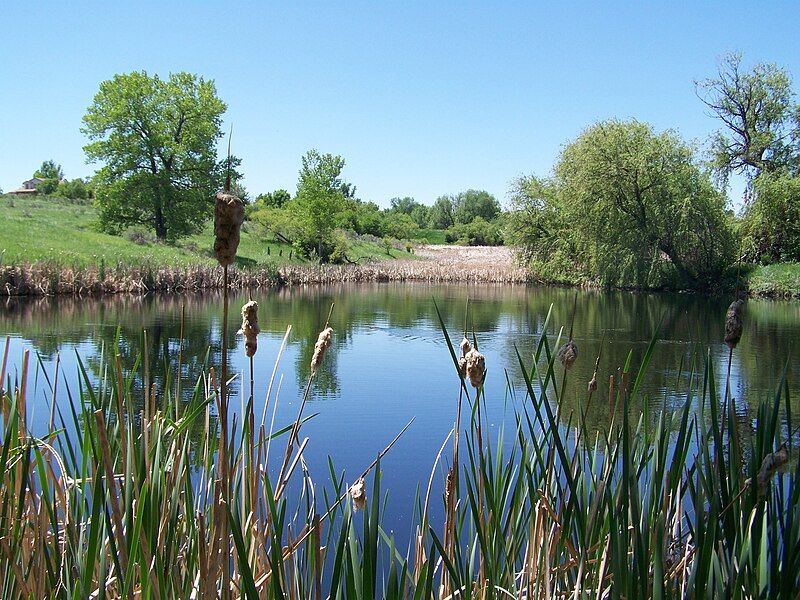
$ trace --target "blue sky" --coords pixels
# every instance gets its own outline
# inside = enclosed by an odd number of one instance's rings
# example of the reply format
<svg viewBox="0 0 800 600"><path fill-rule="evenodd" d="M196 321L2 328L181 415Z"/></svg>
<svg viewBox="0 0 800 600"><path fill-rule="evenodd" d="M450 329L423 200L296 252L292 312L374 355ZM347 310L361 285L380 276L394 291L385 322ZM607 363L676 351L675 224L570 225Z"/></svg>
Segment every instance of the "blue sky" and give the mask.
<svg viewBox="0 0 800 600"><path fill-rule="evenodd" d="M254 194L282 187L294 192L301 155L311 147L346 158L345 178L357 186L357 196L385 206L393 196L411 196L429 205L437 196L470 188L486 189L505 202L511 180L523 174L547 175L563 146L594 121L613 117L646 120L659 130L670 128L701 146L717 125L694 94L693 80L714 75L718 55L741 50L746 63L775 62L800 78L800 2L633 3L567 2L283 2L7 2L3 2L0 44L0 188L14 189L47 158L61 163L68 178L90 175L95 167L85 164L80 120L102 81L118 73L142 70L163 75L183 69L216 81L219 96L227 103L226 123L234 122L233 152L242 158L246 187Z"/></svg>

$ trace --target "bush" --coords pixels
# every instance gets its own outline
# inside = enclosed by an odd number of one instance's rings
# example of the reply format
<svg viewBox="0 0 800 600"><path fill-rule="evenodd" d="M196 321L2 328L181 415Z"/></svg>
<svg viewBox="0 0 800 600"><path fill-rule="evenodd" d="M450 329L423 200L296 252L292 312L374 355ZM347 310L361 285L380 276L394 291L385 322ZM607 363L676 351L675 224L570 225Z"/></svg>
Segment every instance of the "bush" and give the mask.
<svg viewBox="0 0 800 600"><path fill-rule="evenodd" d="M495 246L504 244L504 240L501 229L497 224L489 222L479 216L473 219L470 223L464 224L457 224L446 231L445 238L445 242L469 246Z"/></svg>
<svg viewBox="0 0 800 600"><path fill-rule="evenodd" d="M156 242L156 238L152 232L146 228L141 226L135 226L127 229L125 233L125 238L132 243L143 246L148 246Z"/></svg>

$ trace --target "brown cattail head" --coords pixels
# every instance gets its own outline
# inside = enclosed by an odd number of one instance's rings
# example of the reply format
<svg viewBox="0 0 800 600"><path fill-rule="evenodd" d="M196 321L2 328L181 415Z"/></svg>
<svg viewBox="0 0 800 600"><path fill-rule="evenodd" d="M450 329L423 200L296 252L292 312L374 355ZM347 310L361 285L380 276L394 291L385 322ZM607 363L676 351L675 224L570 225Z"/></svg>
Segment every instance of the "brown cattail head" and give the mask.
<svg viewBox="0 0 800 600"><path fill-rule="evenodd" d="M240 231L244 218L244 204L236 195L226 191L221 191L216 194L215 201L214 231L215 235L214 249L215 255L220 265L224 267L233 264L240 239Z"/></svg>
<svg viewBox="0 0 800 600"><path fill-rule="evenodd" d="M461 355L463 358L471 349L471 345L469 341L465 336L460 343Z"/></svg>
<svg viewBox="0 0 800 600"><path fill-rule="evenodd" d="M577 358L578 354L578 348L574 341L570 339L569 341L560 347L557 353L557 357L565 369L569 370L572 366Z"/></svg>
<svg viewBox="0 0 800 600"><path fill-rule="evenodd" d="M739 342L741 338L743 328L742 311L744 305L744 301L740 299L731 303L726 313L725 326L725 331L724 340L730 349L734 349Z"/></svg>
<svg viewBox="0 0 800 600"><path fill-rule="evenodd" d="M312 373L316 373L323 359L325 352L331 343L333 331L331 327L328 327L319 334L317 342L315 343L314 352L311 363L311 367Z"/></svg>
<svg viewBox="0 0 800 600"><path fill-rule="evenodd" d="M241 328L237 333L244 335L245 339L245 345L246 355L250 357L254 356L257 350L257 337L260 332L258 321L258 304L254 301L249 301L243 306L241 311L242 317L242 323Z"/></svg>
<svg viewBox="0 0 800 600"><path fill-rule="evenodd" d="M598 384L597 379L595 374L592 379L590 381L588 385L588 393L591 394L595 392L597 390Z"/></svg>
<svg viewBox="0 0 800 600"><path fill-rule="evenodd" d="M786 445L781 445L777 451L766 455L756 476L756 482L759 495L763 495L769 482L774 474L784 465L788 462L789 457ZM748 480L748 483L752 484L752 480Z"/></svg>
<svg viewBox="0 0 800 600"><path fill-rule="evenodd" d="M465 356L465 366L466 374L469 379L472 386L478 388L483 385L486 373L484 356L475 349L470 349Z"/></svg>
<svg viewBox="0 0 800 600"><path fill-rule="evenodd" d="M354 510L358 511L365 508L367 498L365 488L365 482L363 477L360 477L349 489L349 493L353 501Z"/></svg>

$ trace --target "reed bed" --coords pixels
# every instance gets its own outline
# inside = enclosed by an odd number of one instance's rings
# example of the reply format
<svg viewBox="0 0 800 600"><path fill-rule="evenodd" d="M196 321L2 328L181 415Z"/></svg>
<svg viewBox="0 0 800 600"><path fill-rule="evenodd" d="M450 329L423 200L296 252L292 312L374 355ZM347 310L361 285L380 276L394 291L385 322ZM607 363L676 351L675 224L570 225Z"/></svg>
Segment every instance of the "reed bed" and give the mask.
<svg viewBox="0 0 800 600"><path fill-rule="evenodd" d="M339 473L331 463L329 484L323 486L305 467L304 407L314 388L314 368L294 422L269 425L278 399L270 390L261 416L252 409L252 393L240 415L222 422L224 395L212 364L188 394L179 390L181 351L170 366L174 375L155 385L150 378L148 356L142 355L133 371L123 372L118 348L108 348L96 379L79 363L78 388L67 387L63 373L41 371L51 390L49 429L36 435L28 426L31 357L25 352L12 379L7 341L0 368L2 424L0 458L0 597L9 598L485 598L796 597L800 584L800 494L789 388L784 378L771 398L763 398L753 419L755 436L747 448L740 444L731 396L718 394L710 358L691 375L683 409L658 415L652 428L650 416L632 410L647 372L655 337L636 370L630 357L618 376L601 374L576 414L560 414L560 397L568 375L554 351L562 340L543 335L526 357L517 354L525 395L510 431L491 437L483 385L488 370L475 335L455 347L441 321L453 363L453 428L431 466L428 489L419 494L411 528L417 531L410 548L398 548L382 525L381 457L391 450L395 437L361 473ZM589 402L609 402L616 419L608 431L597 435L584 419ZM326 327L320 334L314 365L323 364L331 333ZM447 472L440 498L430 492L440 463ZM444 522L429 518L434 503L442 503Z"/></svg>
<svg viewBox="0 0 800 600"><path fill-rule="evenodd" d="M216 266L210 265L147 267L119 263L113 266L93 265L82 267L72 267L51 263L39 262L34 264L11 265L0 265L0 294L11 296L94 295L113 293L188 292L213 289L222 289L224 285L224 275ZM241 269L232 266L229 271L229 285L234 288L249 289L274 286L280 283L280 277L275 268Z"/></svg>
<svg viewBox="0 0 800 600"><path fill-rule="evenodd" d="M423 260L394 260L351 265L290 264L281 266L240 269L233 264L229 266L229 287L236 289L250 289L280 285L354 283L399 281L523 284L529 281L529 273L515 264L511 250L500 247L483 248L424 246L417 249L417 256ZM11 296L94 295L113 293L184 292L224 289L224 275L215 265L163 266L132 265L120 263L112 265L97 264L78 267L46 262L14 265L0 264L0 294Z"/></svg>

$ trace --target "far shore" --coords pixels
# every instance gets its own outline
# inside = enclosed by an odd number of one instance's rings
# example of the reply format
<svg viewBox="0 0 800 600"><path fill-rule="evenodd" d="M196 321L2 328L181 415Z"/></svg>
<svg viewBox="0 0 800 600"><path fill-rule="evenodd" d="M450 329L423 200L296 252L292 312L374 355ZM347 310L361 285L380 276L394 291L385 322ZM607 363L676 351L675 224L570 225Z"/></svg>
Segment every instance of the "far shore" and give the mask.
<svg viewBox="0 0 800 600"><path fill-rule="evenodd" d="M229 284L234 288L258 288L282 286L349 283L402 282L531 285L569 285L569 283L539 281L517 262L514 248L504 247L422 245L415 248L415 258L374 261L347 265L324 265L289 263L274 267L231 268ZM209 264L168 266L132 265L92 265L81 268L64 266L43 261L31 264L13 265L0 265L0 294L10 296L98 295L119 293L182 292L187 293L223 288L222 269ZM800 298L800 265L775 265L771 267L759 267L750 274L745 288L752 297ZM597 288L589 283L570 287Z"/></svg>

